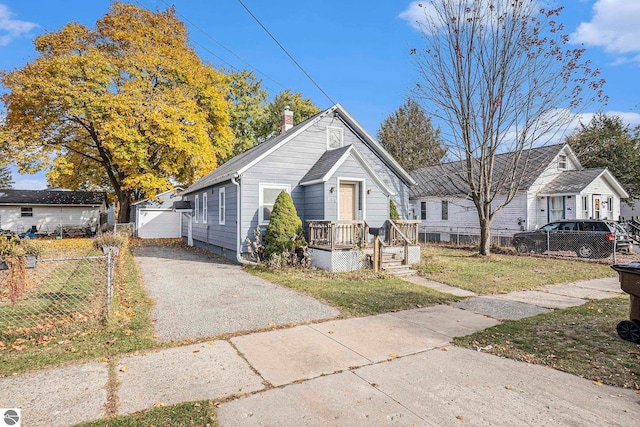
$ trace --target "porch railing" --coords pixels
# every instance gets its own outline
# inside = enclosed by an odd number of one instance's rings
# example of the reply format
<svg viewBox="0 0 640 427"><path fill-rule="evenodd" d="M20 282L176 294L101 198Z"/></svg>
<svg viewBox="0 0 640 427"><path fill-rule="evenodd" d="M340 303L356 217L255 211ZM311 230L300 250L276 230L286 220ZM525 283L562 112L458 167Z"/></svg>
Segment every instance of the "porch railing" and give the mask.
<svg viewBox="0 0 640 427"><path fill-rule="evenodd" d="M324 249L346 249L366 246L368 241L369 228L365 221L342 221L320 220L307 220L309 240L308 238L309 247Z"/></svg>
<svg viewBox="0 0 640 427"><path fill-rule="evenodd" d="M389 220L388 235L387 241L392 246L402 246L406 244L416 244L418 241L418 227L421 221L417 220Z"/></svg>

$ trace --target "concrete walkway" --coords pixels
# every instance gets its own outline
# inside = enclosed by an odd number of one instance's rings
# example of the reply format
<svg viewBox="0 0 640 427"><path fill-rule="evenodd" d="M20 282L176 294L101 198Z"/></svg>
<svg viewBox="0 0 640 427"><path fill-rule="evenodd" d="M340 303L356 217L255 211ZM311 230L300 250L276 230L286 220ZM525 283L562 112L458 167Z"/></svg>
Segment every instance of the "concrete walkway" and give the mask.
<svg viewBox="0 0 640 427"><path fill-rule="evenodd" d="M582 304L591 299L610 298L620 293L617 279L604 279L550 287L543 290L487 297L473 297L451 306L439 306L359 318L329 321L151 352L121 357L115 373L119 386L112 392L117 401L117 413L124 414L162 404L206 399L224 402L218 410L220 426L275 425L279 426L444 425L567 425L640 426L640 396L629 390L605 386L545 367L526 364L449 345L453 337L466 335L499 323L498 319L517 318L521 312L533 314L558 307ZM23 426L62 426L99 418L107 402L108 366L103 363L92 363L52 369L0 379L0 407L22 407Z"/></svg>

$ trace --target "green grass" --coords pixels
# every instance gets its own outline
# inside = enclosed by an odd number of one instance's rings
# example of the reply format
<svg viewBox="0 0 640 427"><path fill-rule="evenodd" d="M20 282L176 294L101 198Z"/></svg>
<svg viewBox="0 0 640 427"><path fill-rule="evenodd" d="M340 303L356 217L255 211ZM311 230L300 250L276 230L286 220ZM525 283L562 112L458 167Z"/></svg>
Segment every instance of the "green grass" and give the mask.
<svg viewBox="0 0 640 427"><path fill-rule="evenodd" d="M381 275L366 270L349 273L332 273L316 270L298 270L292 269L273 272L259 267L248 267L247 271L274 283L297 290L324 301L340 309L343 317L372 315L386 312L409 309L445 303L457 300L457 297L407 282L398 278Z"/></svg>
<svg viewBox="0 0 640 427"><path fill-rule="evenodd" d="M76 425L79 427L144 427L154 426L158 427L165 426L205 426L216 427L218 426L214 403L210 401L202 401L200 402L192 402L169 406L150 409L129 415L113 417Z"/></svg>
<svg viewBox="0 0 640 427"><path fill-rule="evenodd" d="M577 307L556 311L517 321L508 321L496 326L469 336L457 338L453 341L457 345L473 348L492 346L487 352L497 355L531 363L544 365L601 383L621 387L640 390L640 345L628 342L619 338L616 331L616 326L619 321L628 319L629 311L629 299L627 295L615 298L593 302Z"/></svg>
<svg viewBox="0 0 640 427"><path fill-rule="evenodd" d="M517 291L534 289L546 285L565 283L604 277L615 277L616 273L607 265L597 263L551 259L540 257L492 254L488 257L483 257L474 252L461 249L453 249L436 246L422 246L422 261L418 269L421 274L432 280L472 291L481 294L507 293Z"/></svg>
<svg viewBox="0 0 640 427"><path fill-rule="evenodd" d="M19 330L11 330L4 325L0 331L0 376L62 364L67 362L91 360L107 360L116 354L157 347L151 315L152 302L141 285L135 261L129 251L124 251L123 264L116 281L115 297L112 302L113 316L106 322L102 321L101 312L87 311L76 321L54 321L47 317L38 317L40 323L33 324L20 335L16 334ZM93 286L89 292L78 279L87 275L78 275L79 271L75 270L75 274L65 273L66 279L59 283L59 291L74 292L84 297L95 290ZM73 251L78 254L84 251L79 246L85 245L90 246L89 239L73 239L76 246ZM3 317L2 307L0 307L0 322ZM59 270L55 275L61 275ZM64 247L60 250L64 253Z"/></svg>

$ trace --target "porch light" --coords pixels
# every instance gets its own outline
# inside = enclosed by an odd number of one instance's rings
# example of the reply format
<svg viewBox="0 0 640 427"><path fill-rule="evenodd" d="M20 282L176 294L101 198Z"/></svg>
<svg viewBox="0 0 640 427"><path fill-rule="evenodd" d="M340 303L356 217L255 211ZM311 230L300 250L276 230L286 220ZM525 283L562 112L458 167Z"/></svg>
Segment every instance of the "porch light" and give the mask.
<svg viewBox="0 0 640 427"><path fill-rule="evenodd" d="M367 189L367 194L371 194L372 193L372 189L370 188Z"/></svg>
<svg viewBox="0 0 640 427"><path fill-rule="evenodd" d="M330 193L335 193L336 189L335 185L334 187L333 185L330 189Z"/></svg>

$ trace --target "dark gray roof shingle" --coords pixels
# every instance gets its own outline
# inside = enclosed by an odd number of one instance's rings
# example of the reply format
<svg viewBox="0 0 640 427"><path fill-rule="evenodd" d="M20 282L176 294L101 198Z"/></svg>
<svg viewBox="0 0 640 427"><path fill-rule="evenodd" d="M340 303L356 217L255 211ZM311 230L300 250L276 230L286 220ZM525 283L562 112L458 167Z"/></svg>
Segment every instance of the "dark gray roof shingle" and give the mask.
<svg viewBox="0 0 640 427"><path fill-rule="evenodd" d="M595 169L573 170L563 172L551 182L544 187L539 193L542 194L575 194L579 193L598 177L602 172L606 170L605 168L593 168Z"/></svg>
<svg viewBox="0 0 640 427"><path fill-rule="evenodd" d="M331 169L336 163L351 147L351 144L337 149L326 151L314 165L300 181L302 183L310 182L322 179Z"/></svg>
<svg viewBox="0 0 640 427"><path fill-rule="evenodd" d="M0 205L96 205L100 205L106 202L106 194L102 192L68 191L50 190L18 190L0 189Z"/></svg>
<svg viewBox="0 0 640 427"><path fill-rule="evenodd" d="M469 193L469 188L464 178L466 173L464 161L457 161L440 165L428 166L413 170L410 174L417 184L410 188L410 198L434 196L444 196L465 195ZM547 146L523 150L522 155L517 167L515 177L522 177L519 189L525 189L531 186L541 173L566 144L555 144ZM502 182L508 186L514 182L509 178L510 165L514 162L515 153L510 152L496 155L493 177L496 183Z"/></svg>

